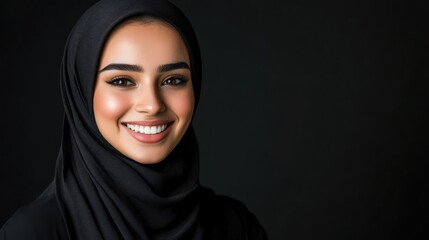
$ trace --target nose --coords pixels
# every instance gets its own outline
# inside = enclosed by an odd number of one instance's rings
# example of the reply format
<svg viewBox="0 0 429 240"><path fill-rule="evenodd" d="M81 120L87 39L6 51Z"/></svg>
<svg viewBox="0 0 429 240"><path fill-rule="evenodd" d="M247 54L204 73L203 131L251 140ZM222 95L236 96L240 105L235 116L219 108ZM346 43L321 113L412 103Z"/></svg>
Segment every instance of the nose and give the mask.
<svg viewBox="0 0 429 240"><path fill-rule="evenodd" d="M161 112L165 111L166 108L164 103L159 93L157 86L142 86L142 89L136 93L136 100L135 109L139 112L145 113L149 115L155 115Z"/></svg>

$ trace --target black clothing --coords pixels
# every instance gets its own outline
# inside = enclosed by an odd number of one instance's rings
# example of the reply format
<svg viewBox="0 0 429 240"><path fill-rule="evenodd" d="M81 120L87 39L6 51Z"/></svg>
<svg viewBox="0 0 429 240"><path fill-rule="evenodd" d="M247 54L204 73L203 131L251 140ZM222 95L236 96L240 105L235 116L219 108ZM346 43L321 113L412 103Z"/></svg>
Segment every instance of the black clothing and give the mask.
<svg viewBox="0 0 429 240"><path fill-rule="evenodd" d="M201 187L202 203L200 211L202 214L203 226L206 224L204 240L243 239L256 240L267 239L265 232L255 217L247 209L242 203L224 196L214 195L211 190ZM37 199L30 204L21 208L8 220L0 231L0 239L5 240L13 240L17 239L21 240L62 240L69 239L66 226L55 197L54 186L51 184ZM218 224L211 224L214 222Z"/></svg>
<svg viewBox="0 0 429 240"><path fill-rule="evenodd" d="M50 239L49 236L73 239L89 239L93 240L106 239L194 240L207 239L211 236L217 239L263 239L263 231L255 219L242 204L223 197L216 197L212 192L201 187L199 183L199 160L198 145L192 126L188 128L185 134L173 151L160 163L149 165L139 163L123 155L105 140L97 128L93 110L93 96L95 81L97 77L100 57L105 43L110 34L119 24L132 17L146 15L157 17L169 23L179 32L188 50L195 100L197 104L200 93L201 79L201 63L199 46L191 25L180 10L166 0L102 0L94 5L78 20L69 37L65 49L61 70L60 83L65 113L62 143L58 157L54 181L47 191L34 203L20 211L7 225L2 232L6 239L33 239L14 237L33 232L40 235L42 239ZM45 211L49 213L47 218L43 220ZM19 228L31 230L16 232Z"/></svg>

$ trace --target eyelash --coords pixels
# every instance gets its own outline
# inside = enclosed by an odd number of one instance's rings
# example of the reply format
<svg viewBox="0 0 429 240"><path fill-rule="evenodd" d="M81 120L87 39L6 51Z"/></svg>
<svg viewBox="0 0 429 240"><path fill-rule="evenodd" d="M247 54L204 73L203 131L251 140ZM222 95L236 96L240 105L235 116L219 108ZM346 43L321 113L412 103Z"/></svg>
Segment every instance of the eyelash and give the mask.
<svg viewBox="0 0 429 240"><path fill-rule="evenodd" d="M184 76L172 76L168 78L161 83L161 86L165 85L169 85L175 87L181 86L185 84L186 84L187 80ZM171 82L175 81L177 81L174 83ZM179 81L178 83L177 80Z"/></svg>
<svg viewBox="0 0 429 240"><path fill-rule="evenodd" d="M128 87L137 85L134 82L128 78L124 77L116 77L108 81L107 82L107 83L115 87L125 88ZM161 86L168 85L174 87L176 87L184 85L188 80L183 76L171 76L163 81L161 84ZM174 84L173 82L174 80Z"/></svg>
<svg viewBox="0 0 429 240"><path fill-rule="evenodd" d="M121 87L123 88L131 86L135 86L135 83L131 80L125 77L116 77L106 82L109 84L116 87ZM121 85L120 81L122 81L126 83L124 86L123 82Z"/></svg>

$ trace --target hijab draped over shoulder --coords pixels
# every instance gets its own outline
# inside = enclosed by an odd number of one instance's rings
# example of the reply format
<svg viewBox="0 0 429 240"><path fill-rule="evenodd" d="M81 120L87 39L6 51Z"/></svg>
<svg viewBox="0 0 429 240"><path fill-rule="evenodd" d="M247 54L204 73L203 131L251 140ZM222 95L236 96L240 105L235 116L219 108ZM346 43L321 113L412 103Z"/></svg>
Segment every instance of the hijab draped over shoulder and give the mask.
<svg viewBox="0 0 429 240"><path fill-rule="evenodd" d="M192 126L190 126L179 144L167 158L155 165L145 165L129 159L112 147L102 136L96 126L93 109L93 95L95 82L98 72L99 61L105 42L114 28L128 18L139 15L150 15L163 20L173 25L182 37L187 47L191 63L191 71L196 103L200 94L201 71L201 63L198 43L190 23L180 10L166 0L102 0L87 11L75 25L67 42L61 69L61 88L66 116L64 124L62 145L58 158L55 179L55 187L57 196L71 239L200 239L203 234L198 220L199 204L198 190L199 186L199 170L198 147Z"/></svg>

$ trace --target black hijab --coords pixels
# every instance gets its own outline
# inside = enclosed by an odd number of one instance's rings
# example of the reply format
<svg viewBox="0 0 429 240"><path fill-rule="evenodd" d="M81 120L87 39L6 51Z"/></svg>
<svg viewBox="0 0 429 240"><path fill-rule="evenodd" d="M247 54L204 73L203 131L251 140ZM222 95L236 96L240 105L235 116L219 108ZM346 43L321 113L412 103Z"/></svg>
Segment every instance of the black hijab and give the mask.
<svg viewBox="0 0 429 240"><path fill-rule="evenodd" d="M164 20L176 28L187 46L191 62L191 70L196 104L199 98L201 78L201 62L198 44L191 25L181 11L169 2L162 0L102 0L89 9L78 21L72 31L65 48L61 72L61 91L66 115L64 123L62 146L58 157L55 178L55 187L57 199L71 239L202 239L202 229L199 220L199 170L198 147L191 125L182 139L169 156L158 164L150 165L141 164L126 157L115 149L103 138L96 125L93 110L93 94L99 61L103 46L112 30L124 20L137 15L150 15Z"/></svg>

